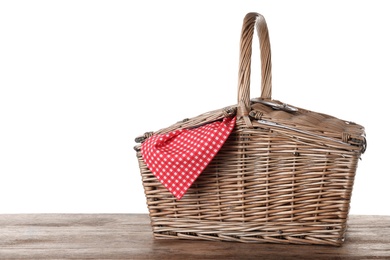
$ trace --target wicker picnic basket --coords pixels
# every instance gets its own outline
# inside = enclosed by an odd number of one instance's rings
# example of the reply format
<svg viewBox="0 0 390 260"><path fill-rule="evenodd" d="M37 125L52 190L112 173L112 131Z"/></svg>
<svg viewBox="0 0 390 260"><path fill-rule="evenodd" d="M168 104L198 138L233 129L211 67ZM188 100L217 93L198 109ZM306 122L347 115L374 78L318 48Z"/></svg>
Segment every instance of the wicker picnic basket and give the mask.
<svg viewBox="0 0 390 260"><path fill-rule="evenodd" d="M174 238L227 241L280 243L341 245L344 240L354 179L359 158L366 148L365 129L360 125L324 114L289 105L271 98L271 60L268 30L264 17L256 13L248 13L244 19L241 35L239 68L238 101L235 105L202 114L196 117L184 120L155 132L148 132L136 138L136 142L142 143L151 136L165 134L178 129L190 129L228 117L236 116L235 126L225 143L210 163L195 181L183 198L178 200L167 190L148 168L143 159L140 144L135 147L139 164L153 231L155 238ZM250 73L252 40L255 27L259 36L261 53L262 74L261 94L259 98L250 99Z"/></svg>

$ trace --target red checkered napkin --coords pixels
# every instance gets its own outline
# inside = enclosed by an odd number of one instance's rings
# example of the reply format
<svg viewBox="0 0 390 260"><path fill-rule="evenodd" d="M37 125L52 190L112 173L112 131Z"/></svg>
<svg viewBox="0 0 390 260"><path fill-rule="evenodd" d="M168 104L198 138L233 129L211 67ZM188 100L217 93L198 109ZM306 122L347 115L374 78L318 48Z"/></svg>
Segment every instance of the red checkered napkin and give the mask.
<svg viewBox="0 0 390 260"><path fill-rule="evenodd" d="M226 140L235 126L236 118L227 118L192 129L183 129L170 132L166 134L151 136L142 144L141 149L142 155L145 162L149 169L160 181L178 200L182 198L188 189L211 161L223 145Z"/></svg>

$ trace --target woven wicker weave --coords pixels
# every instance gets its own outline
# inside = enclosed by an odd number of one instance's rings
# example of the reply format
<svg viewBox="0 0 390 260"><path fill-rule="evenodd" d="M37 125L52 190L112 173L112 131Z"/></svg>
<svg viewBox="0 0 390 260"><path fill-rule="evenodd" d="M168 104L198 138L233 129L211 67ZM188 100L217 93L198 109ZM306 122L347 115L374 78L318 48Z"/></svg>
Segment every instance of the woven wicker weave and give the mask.
<svg viewBox="0 0 390 260"><path fill-rule="evenodd" d="M270 46L267 26L263 16L256 13L248 13L244 20L241 37L238 94L238 101L236 105L206 113L152 133L147 133L135 140L141 142L150 135L165 133L177 129L194 127L232 115L237 115L236 126L223 147L181 200L176 200L148 169L144 162L138 145L136 149L154 235L158 238L176 238L249 242L258 242L341 245L344 238L353 184L358 161L366 146L364 128L357 124L282 103L271 98L271 61ZM251 48L254 29L256 27L260 40L262 75L261 97L250 100L250 76Z"/></svg>

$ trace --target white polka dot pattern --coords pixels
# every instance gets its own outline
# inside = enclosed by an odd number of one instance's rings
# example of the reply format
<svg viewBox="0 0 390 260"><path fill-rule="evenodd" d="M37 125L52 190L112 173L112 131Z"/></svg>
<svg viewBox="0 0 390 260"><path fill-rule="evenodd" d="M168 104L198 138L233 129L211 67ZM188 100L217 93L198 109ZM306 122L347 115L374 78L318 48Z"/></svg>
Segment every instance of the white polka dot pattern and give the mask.
<svg viewBox="0 0 390 260"><path fill-rule="evenodd" d="M236 117L231 118L225 118L221 121L210 123L197 128L176 130L166 134L151 136L142 144L141 149L142 155L145 162L149 169L160 181L178 200L182 198L188 189L211 161L223 145L233 129L235 125Z"/></svg>

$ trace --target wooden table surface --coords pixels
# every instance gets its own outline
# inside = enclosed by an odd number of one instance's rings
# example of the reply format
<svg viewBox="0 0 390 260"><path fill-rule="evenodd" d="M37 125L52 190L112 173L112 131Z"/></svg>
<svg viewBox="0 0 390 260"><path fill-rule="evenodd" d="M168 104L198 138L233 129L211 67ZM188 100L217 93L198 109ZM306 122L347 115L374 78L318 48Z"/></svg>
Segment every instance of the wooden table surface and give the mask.
<svg viewBox="0 0 390 260"><path fill-rule="evenodd" d="M390 259L390 216L349 216L347 238L342 247L325 246L262 244L249 244L230 242L220 242L177 240L157 240L153 238L148 215L144 214L8 214L0 216L0 259L160 259L269 259Z"/></svg>

